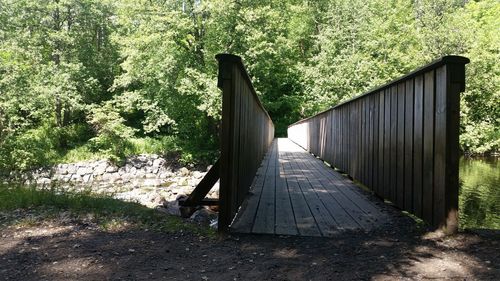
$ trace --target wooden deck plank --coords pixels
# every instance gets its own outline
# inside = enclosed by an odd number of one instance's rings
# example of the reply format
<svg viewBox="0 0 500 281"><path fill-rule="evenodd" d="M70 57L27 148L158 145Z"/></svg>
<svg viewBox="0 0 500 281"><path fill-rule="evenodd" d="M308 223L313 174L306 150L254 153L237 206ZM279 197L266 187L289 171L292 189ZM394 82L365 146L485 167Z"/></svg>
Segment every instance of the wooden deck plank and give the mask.
<svg viewBox="0 0 500 281"><path fill-rule="evenodd" d="M276 221L275 232L276 234L293 235L298 235L298 230L296 224L291 201L285 176L284 165L284 152L279 151L280 145L278 140L278 166L276 166Z"/></svg>
<svg viewBox="0 0 500 281"><path fill-rule="evenodd" d="M311 164L306 161L299 164L305 173L311 185L315 191L321 201L329 213L335 223L336 230L332 231L335 233L339 230L353 230L360 229L359 225L349 214L341 205L337 199L335 194L333 195L330 193L336 193L340 192L332 189L329 185L326 186L317 179L322 176L317 172L315 168L311 169L307 169L306 166L313 167ZM307 161L309 157L304 157Z"/></svg>
<svg viewBox="0 0 500 281"><path fill-rule="evenodd" d="M387 219L385 214L381 212L379 208L365 197L365 195L360 193L361 191L354 183L348 180L338 173L331 169L318 169L319 173L317 176L325 180L329 180L341 193L366 214L373 223L382 221ZM314 165L318 165L320 166L325 165L318 160Z"/></svg>
<svg viewBox="0 0 500 281"><path fill-rule="evenodd" d="M305 199L323 236L331 236L338 233L338 226L334 219L321 200L322 195L318 195L310 182L312 178L309 174L309 169L313 167L308 168L301 164L304 158L301 154L306 152L294 151L291 165L294 172L299 178L298 182Z"/></svg>
<svg viewBox="0 0 500 281"><path fill-rule="evenodd" d="M379 211L377 206L376 206L366 199L365 195L361 194L357 191L360 188L356 186L352 182L330 168L327 168L321 160L311 157L312 161L308 164L315 166L317 173L313 175L315 179L318 178L320 182L331 190L330 194L346 209L347 213L355 219L365 230L369 230L376 226L377 223L383 220L387 219L384 214Z"/></svg>
<svg viewBox="0 0 500 281"><path fill-rule="evenodd" d="M231 228L232 232L311 236L333 236L340 231L347 230L369 230L374 228L383 220L387 218L378 207L367 199L365 194L357 191L358 187L349 180L327 166L321 161L288 139L277 139L273 143L256 176L250 194L246 199Z"/></svg>
<svg viewBox="0 0 500 281"><path fill-rule="evenodd" d="M243 233L250 233L253 227L255 217L259 203L262 190L264 183L265 175L267 172L268 167L270 158L276 148L275 140L272 145L268 152L264 158L262 164L259 168L251 188L248 195L236 217L235 221L231 227L231 231Z"/></svg>
<svg viewBox="0 0 500 281"><path fill-rule="evenodd" d="M294 173L290 162L292 161L289 155L289 153L285 153L285 157L286 161L284 164L284 170L294 214L297 228L300 234L304 236L321 236L321 234L312 213L311 212L305 199L298 182L297 175Z"/></svg>
<svg viewBox="0 0 500 281"><path fill-rule="evenodd" d="M258 206L255 220L252 231L253 233L257 233L274 234L275 228L275 197L276 179L275 179L277 156L277 145L275 142L269 161L267 172L264 177L264 182Z"/></svg>

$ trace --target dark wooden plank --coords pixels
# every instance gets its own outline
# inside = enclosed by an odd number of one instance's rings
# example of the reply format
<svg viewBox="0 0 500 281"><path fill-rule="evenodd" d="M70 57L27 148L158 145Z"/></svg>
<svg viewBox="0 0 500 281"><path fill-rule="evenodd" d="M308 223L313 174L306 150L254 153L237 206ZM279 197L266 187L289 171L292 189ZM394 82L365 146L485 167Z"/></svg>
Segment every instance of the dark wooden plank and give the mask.
<svg viewBox="0 0 500 281"><path fill-rule="evenodd" d="M390 139L390 159L389 170L390 168L389 179L390 189L389 198L393 203L397 205L397 187L396 183L397 167L397 105L398 107L397 100L397 86L395 85L391 87L391 100Z"/></svg>
<svg viewBox="0 0 500 281"><path fill-rule="evenodd" d="M311 171L310 180L315 190L317 190L318 194L322 194L321 199L331 215L338 224L338 229L344 229L355 230L361 228L368 230L374 226L367 215L356 205L340 190L339 186L343 185L339 182L333 182L326 177L322 169L327 169L327 166L318 166L317 163L318 163L317 159L312 159L308 162L309 166L315 166ZM331 197L325 196L325 191Z"/></svg>
<svg viewBox="0 0 500 281"><path fill-rule="evenodd" d="M372 185L371 190L378 194L379 186L379 171L378 167L379 153L379 134L380 130L379 127L380 101L379 103L380 94L373 96L373 133L372 156Z"/></svg>
<svg viewBox="0 0 500 281"><path fill-rule="evenodd" d="M414 214L422 218L422 184L423 152L423 134L424 110L423 112L424 104L424 98L423 94L424 90L424 77L423 75L415 77L414 92L414 120L413 141L414 143L413 152L413 206Z"/></svg>
<svg viewBox="0 0 500 281"><path fill-rule="evenodd" d="M239 91L240 103L236 118L238 118L237 125L239 129L238 137L236 147L238 153L235 158L235 162L238 163L237 167L237 187L238 189L236 193L236 205L239 206L243 201L246 195L246 189L247 185L246 181L250 173L246 172L250 169L246 164L248 163L249 155L246 154L248 150L246 141L248 136L247 131L246 117L250 102L249 100L250 96L247 90L248 86L242 78L240 78L239 83L235 87L239 87Z"/></svg>
<svg viewBox="0 0 500 281"><path fill-rule="evenodd" d="M360 188L356 186L351 181L334 171L326 167L323 163L317 161L310 164L317 167L318 174L317 176L323 180L329 181L336 190L350 201L345 201L345 207L348 213L353 214L353 213L362 218L362 221L357 221L367 229L374 225L373 222L379 222L385 220L386 216L379 210L379 208L372 203L363 195L356 191ZM359 211L365 213L360 215ZM368 219L371 222L367 222Z"/></svg>
<svg viewBox="0 0 500 281"><path fill-rule="evenodd" d="M319 177L310 178L310 182L314 189L317 193L323 195L319 197L321 201L333 219L335 223L335 227L325 233L327 237L330 234L335 234L339 230L356 230L361 228L360 226L343 207L342 207L337 198L342 195L338 191L331 187L329 182L323 181Z"/></svg>
<svg viewBox="0 0 500 281"><path fill-rule="evenodd" d="M443 66L435 70L435 81L436 85L435 90L435 125L434 160L434 171L433 208L433 221L434 225L445 225L447 214L445 213L445 209L446 171L446 159L447 153L446 149L447 139L447 98L446 85L447 81L446 72L446 66Z"/></svg>
<svg viewBox="0 0 500 281"><path fill-rule="evenodd" d="M360 171L359 174L359 181L364 184L366 184L366 165L367 160L366 158L367 154L366 147L367 149L366 139L367 141L366 126L366 99L360 99L358 102L360 107L360 111L358 115L360 119L360 133L361 134L357 135L358 139L360 156L358 157L358 161L357 165Z"/></svg>
<svg viewBox="0 0 500 281"><path fill-rule="evenodd" d="M427 221L432 223L433 217L433 180L434 158L434 101L435 97L434 88L434 71L430 71L424 74L424 116L423 131L424 129L423 138L423 165L422 178L423 192L422 196L423 200L422 214L422 218Z"/></svg>
<svg viewBox="0 0 500 281"><path fill-rule="evenodd" d="M291 166L294 172L298 177L298 182L305 199L312 214L323 236L332 236L338 232L338 226L333 218L324 205L320 197L316 192L310 181L314 177L310 176L313 172L312 167L303 165L304 161L307 161L304 156L311 158L313 157L305 152L293 152L294 157L291 163Z"/></svg>
<svg viewBox="0 0 500 281"><path fill-rule="evenodd" d="M239 153L240 131L240 119L239 117L241 113L241 101L242 93L241 89L242 77L241 73L238 67L234 65L233 70L233 93L234 99L233 118L235 119L233 124L234 128L232 138L232 153L230 161L231 165L229 166L230 172L234 175L233 180L231 187L233 189L231 193L230 202L230 218L233 218L237 211L238 207L238 194L240 191L240 185L239 162L240 155Z"/></svg>
<svg viewBox="0 0 500 281"><path fill-rule="evenodd" d="M390 199L391 195L390 187L391 155L391 132L390 128L391 122L391 93L390 89L386 89L384 97L385 102L384 111L385 115L384 126L384 152L383 175L384 179L383 184L383 190L382 196L385 198Z"/></svg>
<svg viewBox="0 0 500 281"><path fill-rule="evenodd" d="M255 219L255 216L259 205L262 189L264 185L264 179L265 179L271 156L275 152L276 148L276 144L274 142L267 154L263 160L262 164L256 174L252 187L247 196L233 224L232 223L231 228L234 232L245 233L251 233Z"/></svg>
<svg viewBox="0 0 500 281"><path fill-rule="evenodd" d="M449 233L455 233L458 229L458 169L459 149L458 145L459 125L459 107L460 102L459 93L464 90L465 82L465 70L463 65L448 65L436 69L435 129L434 182L434 214L433 225Z"/></svg>
<svg viewBox="0 0 500 281"><path fill-rule="evenodd" d="M359 210L353 207L352 203L340 192L336 186L324 178L324 175L318 171L318 166L313 162L317 160L311 157L304 157L300 163L301 168L307 171L307 177L318 197L325 207L333 221L328 221L330 229L326 234L335 234L337 229L342 230L353 230L360 229L363 225L369 228L373 225L363 223L361 226L353 216L359 216ZM320 169L325 169L328 167L320 167ZM310 167L308 171L306 167ZM365 222L364 218L361 222ZM346 208L343 207L344 204Z"/></svg>
<svg viewBox="0 0 500 281"><path fill-rule="evenodd" d="M367 130L368 134L367 146L368 145L367 151L368 157L366 166L367 172L367 179L365 185L373 191L373 169L374 165L373 162L374 157L373 156L374 134L373 128L374 126L374 96L370 96L368 99L368 112L367 116L368 128Z"/></svg>
<svg viewBox="0 0 500 281"><path fill-rule="evenodd" d="M218 159L203 178L198 184L193 191L188 197L185 201L179 201L180 206L195 206L200 205L201 202L220 178L220 159Z"/></svg>
<svg viewBox="0 0 500 281"><path fill-rule="evenodd" d="M404 203L405 209L410 212L414 212L413 199L413 140L413 122L414 118L413 114L414 104L414 79L411 79L405 82L405 108L404 145L404 191L405 189Z"/></svg>
<svg viewBox="0 0 500 281"><path fill-rule="evenodd" d="M404 184L404 166L405 160L404 156L405 137L404 139L405 133L404 129L405 121L405 83L398 84L397 107L397 127L396 140L397 144L396 163L396 183L397 195L396 199L397 204L401 209L405 209L404 202L405 195Z"/></svg>
<svg viewBox="0 0 500 281"><path fill-rule="evenodd" d="M385 155L384 151L385 143L385 92L381 90L379 97L379 116L378 139L378 151L377 172L376 170L378 180L377 181L377 188L376 193L383 197L384 195L384 170L385 158L384 160Z"/></svg>
<svg viewBox="0 0 500 281"><path fill-rule="evenodd" d="M264 178L264 182L256 215L255 220L252 231L254 233L260 233L273 234L275 230L275 195L276 181L277 149L274 149L270 159L269 160L268 168Z"/></svg>
<svg viewBox="0 0 500 281"><path fill-rule="evenodd" d="M277 166L276 181L276 223L275 232L276 234L293 235L297 235L298 232L295 220L292 206L289 193L284 170L285 154L282 147L284 139L277 139L278 155L278 159L279 165Z"/></svg>
<svg viewBox="0 0 500 281"><path fill-rule="evenodd" d="M300 235L309 236L321 236L321 234L310 210L303 195L298 183L297 177L293 174L292 169L289 162L284 163L284 171L285 171L288 188L296 222L298 231L299 231Z"/></svg>
<svg viewBox="0 0 500 281"><path fill-rule="evenodd" d="M444 189L439 186L439 192L444 194L444 217L442 221L435 222L435 227L443 228L446 233L456 233L458 230L458 201L459 179L459 159L460 155L459 142L460 112L460 99L459 94L465 90L465 64L450 64L446 66L446 114L446 121L441 116L439 119L441 124L444 121L446 125L446 160ZM441 129L444 127L441 125L437 125ZM442 79L443 73L440 74ZM439 175L434 176L439 178Z"/></svg>
<svg viewBox="0 0 500 281"><path fill-rule="evenodd" d="M330 181L332 187L350 201L344 201L346 206L346 210L350 210L354 206L358 207L353 210L353 212L356 213L360 210L368 215L373 217L379 220L384 216L377 207L367 200L365 196L360 193L356 191L360 188L356 186L350 180L346 178L334 171L335 170L330 169L319 160L313 159L315 161L308 162L308 164L315 167L317 172L316 177L321 181L323 180ZM352 210L347 212L352 214Z"/></svg>
<svg viewBox="0 0 500 281"><path fill-rule="evenodd" d="M227 61L219 61L219 78L218 85L223 93L222 110L221 147L221 171L229 171L232 158L232 142L234 127L234 98L232 94L233 90L232 73L233 75L233 64ZM230 224L231 216L232 194L233 174L228 172L221 172L219 196L220 203L219 214L219 222L218 227L219 231L225 231Z"/></svg>

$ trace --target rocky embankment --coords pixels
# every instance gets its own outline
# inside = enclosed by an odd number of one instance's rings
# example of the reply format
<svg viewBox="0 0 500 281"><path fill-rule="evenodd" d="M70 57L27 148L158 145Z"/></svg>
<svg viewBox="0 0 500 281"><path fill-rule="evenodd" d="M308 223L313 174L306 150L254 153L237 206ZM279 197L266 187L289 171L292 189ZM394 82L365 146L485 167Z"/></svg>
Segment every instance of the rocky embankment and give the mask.
<svg viewBox="0 0 500 281"><path fill-rule="evenodd" d="M180 166L178 161L155 155L137 155L126 159L123 165L118 166L106 160L90 161L77 163L61 164L48 168L43 168L20 174L12 173L3 177L5 182L20 182L27 185L35 185L39 187L56 187L71 191L80 191L89 190L95 194L109 194L118 199L131 202L136 202L151 208L159 208L171 214L179 214L178 205L176 199L183 195L189 194L202 179L210 167L203 170ZM208 195L209 198L218 198L218 185L217 183ZM209 215L214 216L203 209L204 216L203 221Z"/></svg>

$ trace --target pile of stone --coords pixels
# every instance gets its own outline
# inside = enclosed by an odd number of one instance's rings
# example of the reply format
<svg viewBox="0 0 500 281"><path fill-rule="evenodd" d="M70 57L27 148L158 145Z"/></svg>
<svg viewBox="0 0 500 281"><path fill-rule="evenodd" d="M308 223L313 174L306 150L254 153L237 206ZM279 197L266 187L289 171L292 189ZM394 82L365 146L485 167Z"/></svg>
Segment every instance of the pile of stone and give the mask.
<svg viewBox="0 0 500 281"><path fill-rule="evenodd" d="M24 184L42 187L48 187L52 186L70 191L82 191L87 190L97 194L110 194L115 198L131 202L137 202L151 208L155 208L159 206L170 206L176 204L176 200L179 196L189 194L201 180L210 167L203 171L192 168L182 167L176 162L157 155L147 155L143 154L127 158L122 166L118 166L106 160L90 161L77 163L61 164L51 167L18 174L12 173L2 180L7 181L19 181ZM218 184L216 184L207 197L212 198L218 198Z"/></svg>

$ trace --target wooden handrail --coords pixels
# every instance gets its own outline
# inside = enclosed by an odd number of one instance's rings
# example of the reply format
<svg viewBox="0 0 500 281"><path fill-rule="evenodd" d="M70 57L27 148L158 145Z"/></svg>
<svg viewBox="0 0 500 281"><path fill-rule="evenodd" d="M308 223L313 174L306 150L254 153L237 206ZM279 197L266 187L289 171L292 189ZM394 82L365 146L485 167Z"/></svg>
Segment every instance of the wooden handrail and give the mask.
<svg viewBox="0 0 500 281"><path fill-rule="evenodd" d="M391 201L397 206L418 216L437 228L442 228L448 232L456 232L458 225L458 208L459 108L460 100L459 95L465 88L465 66L470 59L457 56L446 56L391 82L313 116L299 121L288 127L288 137L306 149L349 175L371 189L380 196Z"/></svg>
<svg viewBox="0 0 500 281"><path fill-rule="evenodd" d="M414 70L407 74L389 82L381 86L376 87L363 94L361 94L318 113L317 114L300 120L288 126L290 127L308 120L316 116L357 100L372 94L374 94L389 87L402 81L406 80L443 65L446 64L467 64L471 61L468 58L460 56L444 56L424 66ZM465 91L464 87L461 91Z"/></svg>
<svg viewBox="0 0 500 281"><path fill-rule="evenodd" d="M219 63L218 87L222 90L223 101L222 110L221 151L220 163L219 218L218 227L219 231L226 231L231 223L248 192L258 168L274 137L274 124L258 97L240 57L228 54L220 54L215 57Z"/></svg>

